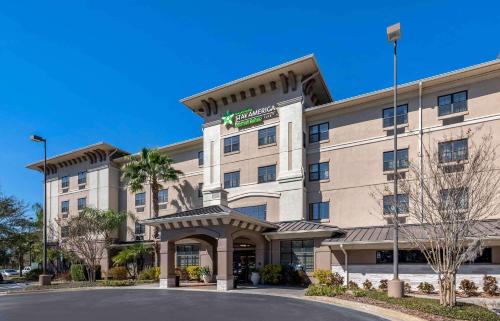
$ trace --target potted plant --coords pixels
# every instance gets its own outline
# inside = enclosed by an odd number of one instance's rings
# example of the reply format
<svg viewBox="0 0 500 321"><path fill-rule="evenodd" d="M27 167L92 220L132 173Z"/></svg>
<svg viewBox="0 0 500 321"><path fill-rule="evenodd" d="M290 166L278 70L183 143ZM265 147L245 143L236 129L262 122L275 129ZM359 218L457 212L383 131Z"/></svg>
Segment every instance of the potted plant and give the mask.
<svg viewBox="0 0 500 321"><path fill-rule="evenodd" d="M205 266L201 267L200 266L199 272L200 276L201 276L204 283L207 284L210 282L210 272L209 267Z"/></svg>
<svg viewBox="0 0 500 321"><path fill-rule="evenodd" d="M251 280L253 285L256 286L259 284L260 280L260 275L259 270L254 268L254 269L251 270Z"/></svg>

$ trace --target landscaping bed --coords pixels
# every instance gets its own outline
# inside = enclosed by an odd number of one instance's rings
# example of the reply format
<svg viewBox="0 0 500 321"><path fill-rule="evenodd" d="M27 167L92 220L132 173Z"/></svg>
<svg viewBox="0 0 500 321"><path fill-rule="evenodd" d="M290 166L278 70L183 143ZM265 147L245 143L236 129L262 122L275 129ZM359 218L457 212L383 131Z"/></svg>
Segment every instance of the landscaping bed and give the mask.
<svg viewBox="0 0 500 321"><path fill-rule="evenodd" d="M157 283L157 281L149 280L99 280L95 282L80 281L68 282L53 283L47 286L43 286L36 284L29 285L24 288L20 289L13 289L6 292L10 293L25 292L40 291L58 289L72 289L81 288L104 287L114 287L133 286L143 284L148 284Z"/></svg>
<svg viewBox="0 0 500 321"><path fill-rule="evenodd" d="M477 305L466 303L458 302L456 307L450 308L444 307L440 305L439 300L433 299L407 296L401 299L391 298L384 292L372 290L362 290L346 291L345 287L335 287L324 285L313 285L308 288L305 295L312 296L325 296L368 304L399 311L408 314L416 316L426 320L439 321L459 320L482 321L500 321L500 316L485 308Z"/></svg>

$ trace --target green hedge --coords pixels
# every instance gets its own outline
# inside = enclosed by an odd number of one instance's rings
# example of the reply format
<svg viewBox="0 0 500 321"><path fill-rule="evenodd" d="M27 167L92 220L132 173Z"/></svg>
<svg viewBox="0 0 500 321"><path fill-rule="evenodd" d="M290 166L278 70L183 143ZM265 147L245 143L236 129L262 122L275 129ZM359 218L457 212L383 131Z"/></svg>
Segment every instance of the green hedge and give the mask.
<svg viewBox="0 0 500 321"><path fill-rule="evenodd" d="M346 289L345 287L341 286L322 285L318 284L311 284L307 289L305 293L306 296L324 296L333 297L337 295L345 293Z"/></svg>
<svg viewBox="0 0 500 321"><path fill-rule="evenodd" d="M24 276L27 281L38 281L39 279L39 275L40 275L44 272L40 269L32 269L24 275Z"/></svg>
<svg viewBox="0 0 500 321"><path fill-rule="evenodd" d="M76 282L85 281L86 279L85 275L86 271L86 269L84 265L82 264L73 264L72 266L71 264L70 272L71 280Z"/></svg>

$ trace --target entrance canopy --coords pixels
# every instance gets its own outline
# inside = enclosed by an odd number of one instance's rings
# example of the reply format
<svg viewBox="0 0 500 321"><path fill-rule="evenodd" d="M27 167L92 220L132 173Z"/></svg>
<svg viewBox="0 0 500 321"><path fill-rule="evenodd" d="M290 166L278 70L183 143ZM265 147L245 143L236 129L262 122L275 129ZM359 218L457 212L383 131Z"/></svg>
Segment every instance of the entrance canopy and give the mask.
<svg viewBox="0 0 500 321"><path fill-rule="evenodd" d="M168 215L144 220L140 222L142 224L160 227L165 230L170 230L182 228L203 227L226 225L231 225L237 228L249 230L257 232L261 232L267 229L276 229L278 226L269 222L260 220L238 212L224 205L214 205Z"/></svg>

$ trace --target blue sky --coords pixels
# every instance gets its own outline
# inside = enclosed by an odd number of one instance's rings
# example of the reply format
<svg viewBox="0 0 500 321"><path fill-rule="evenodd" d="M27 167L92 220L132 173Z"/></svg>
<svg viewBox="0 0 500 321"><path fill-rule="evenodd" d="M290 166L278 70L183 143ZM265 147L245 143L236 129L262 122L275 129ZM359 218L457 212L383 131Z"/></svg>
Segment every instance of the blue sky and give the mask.
<svg viewBox="0 0 500 321"><path fill-rule="evenodd" d="M0 189L2 193L19 197L29 203L42 201L41 174L25 169L25 165L42 157L41 145L30 142L28 138L31 133L37 133L49 139L48 154L53 155L100 141L106 141L132 153L144 146L159 146L201 135L201 120L178 102L181 98L246 75L314 52L335 100L390 86L392 81L392 48L386 41L385 27L400 20L403 34L399 47L401 83L494 59L500 54L499 2L469 1L159 1L121 1L4 1L0 9Z"/></svg>

